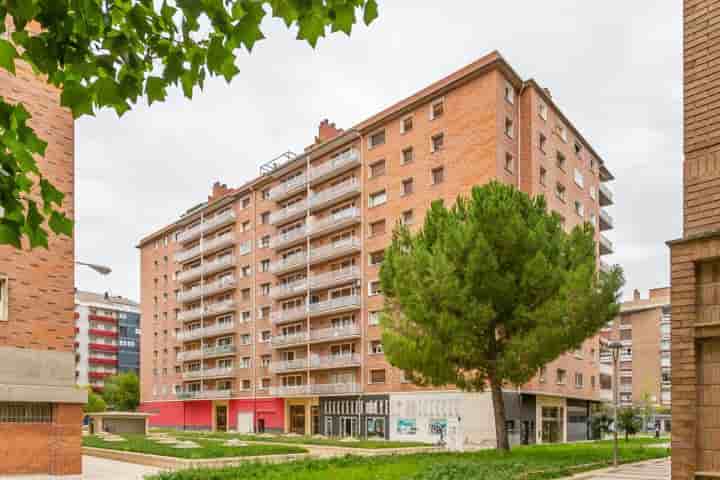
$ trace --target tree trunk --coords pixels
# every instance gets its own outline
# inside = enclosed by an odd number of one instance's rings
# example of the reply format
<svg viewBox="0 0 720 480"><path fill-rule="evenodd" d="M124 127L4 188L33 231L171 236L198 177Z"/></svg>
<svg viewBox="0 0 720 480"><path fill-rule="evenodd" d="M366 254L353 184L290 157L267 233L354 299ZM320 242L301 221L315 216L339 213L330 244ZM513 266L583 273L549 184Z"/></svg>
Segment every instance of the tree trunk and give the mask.
<svg viewBox="0 0 720 480"><path fill-rule="evenodd" d="M511 450L510 449L506 424L505 412L502 389L502 382L491 376L490 379L490 385L492 396L496 433L496 445L498 450L507 451Z"/></svg>

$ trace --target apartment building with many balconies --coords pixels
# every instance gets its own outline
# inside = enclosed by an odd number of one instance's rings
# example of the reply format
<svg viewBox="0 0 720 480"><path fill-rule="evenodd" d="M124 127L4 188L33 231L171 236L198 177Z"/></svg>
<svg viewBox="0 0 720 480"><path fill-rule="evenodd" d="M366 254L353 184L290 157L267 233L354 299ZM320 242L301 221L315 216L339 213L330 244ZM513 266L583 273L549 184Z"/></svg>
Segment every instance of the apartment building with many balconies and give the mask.
<svg viewBox="0 0 720 480"><path fill-rule="evenodd" d="M119 296L113 296L107 293L102 294L85 291L75 291L75 349L76 381L77 385L89 385L96 391L103 391L105 378L120 373L132 371L139 375L140 327L140 305L132 300Z"/></svg>
<svg viewBox="0 0 720 480"><path fill-rule="evenodd" d="M613 178L600 157L558 108L547 90L518 76L499 54L492 53L349 129L342 130L323 120L315 143L298 156L288 152L261 166L260 175L235 189L216 183L208 200L140 241L143 334L141 351L142 409L154 413L150 423L170 427L284 431L302 434L436 440L450 417L462 417L465 435L469 441L495 443L491 403L486 393L466 393L451 389L422 389L411 384L384 359L378 318L384 303L377 274L397 221L418 229L432 200L450 203L476 186L494 179L515 185L532 195L545 194L550 208L561 214L568 229L584 221L596 225L599 256L612 252L612 244L602 233L612 227L612 219L601 207L612 204L612 195L604 183ZM592 337L581 349L555 360L531 383L506 393L511 431L518 444L587 439L590 406L600 400L599 371L599 337Z"/></svg>

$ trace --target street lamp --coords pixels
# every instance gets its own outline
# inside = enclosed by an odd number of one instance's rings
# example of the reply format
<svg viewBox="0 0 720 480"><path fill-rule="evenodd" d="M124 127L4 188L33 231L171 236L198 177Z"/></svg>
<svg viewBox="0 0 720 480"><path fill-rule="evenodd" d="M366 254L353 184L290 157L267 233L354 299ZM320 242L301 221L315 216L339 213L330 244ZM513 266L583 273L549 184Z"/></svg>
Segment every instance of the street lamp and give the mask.
<svg viewBox="0 0 720 480"><path fill-rule="evenodd" d="M83 262L76 261L75 264L89 267L98 273L102 275L107 275L111 273L112 272L111 268L103 265L87 263Z"/></svg>
<svg viewBox="0 0 720 480"><path fill-rule="evenodd" d="M606 347L611 350L613 361L613 381L614 385L613 392L614 419L613 421L614 425L613 432L614 441L613 452L613 464L616 469L618 466L618 414L619 392L619 377L618 366L620 351L624 345L618 341L611 341L606 344Z"/></svg>

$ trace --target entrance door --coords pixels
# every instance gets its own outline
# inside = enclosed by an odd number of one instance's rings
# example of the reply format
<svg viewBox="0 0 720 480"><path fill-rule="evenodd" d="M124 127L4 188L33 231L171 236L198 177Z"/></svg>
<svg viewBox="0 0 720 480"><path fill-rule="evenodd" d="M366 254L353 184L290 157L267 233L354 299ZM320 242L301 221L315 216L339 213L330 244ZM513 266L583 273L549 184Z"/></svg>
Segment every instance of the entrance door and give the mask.
<svg viewBox="0 0 720 480"><path fill-rule="evenodd" d="M320 433L320 424L319 407L317 406L312 406L311 408L312 424L312 434L315 435Z"/></svg>
<svg viewBox="0 0 720 480"><path fill-rule="evenodd" d="M290 405L290 431L297 434L301 435L305 435L305 405Z"/></svg>
<svg viewBox="0 0 720 480"><path fill-rule="evenodd" d="M563 441L563 422L562 418L563 412L563 407L542 407L542 443L557 443Z"/></svg>
<svg viewBox="0 0 720 480"><path fill-rule="evenodd" d="M265 431L265 420L263 419L258 419L258 422L257 427L258 433L264 433Z"/></svg>
<svg viewBox="0 0 720 480"><path fill-rule="evenodd" d="M345 416L340 418L340 433L339 431L341 437L354 437L358 436L357 429L357 424L358 420L357 417L347 417Z"/></svg>
<svg viewBox="0 0 720 480"><path fill-rule="evenodd" d="M218 405L216 408L216 430L224 432L227 431L227 406L222 405Z"/></svg>

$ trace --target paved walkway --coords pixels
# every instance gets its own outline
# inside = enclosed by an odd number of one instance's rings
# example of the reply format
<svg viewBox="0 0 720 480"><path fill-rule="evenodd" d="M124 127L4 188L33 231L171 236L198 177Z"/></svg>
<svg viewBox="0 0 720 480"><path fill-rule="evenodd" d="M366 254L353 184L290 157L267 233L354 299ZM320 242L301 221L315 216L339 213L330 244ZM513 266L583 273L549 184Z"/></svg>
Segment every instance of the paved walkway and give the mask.
<svg viewBox="0 0 720 480"><path fill-rule="evenodd" d="M671 474L670 470L671 462L669 458L665 459L626 465L622 466L617 469L607 469L593 473L587 473L574 476L565 480L665 480L670 480Z"/></svg>
<svg viewBox="0 0 720 480"><path fill-rule="evenodd" d="M47 475L16 475L6 476L0 475L0 479L5 480L52 480L60 478L64 480L142 480L145 475L157 473L161 470L157 468L83 455L82 459L83 463L83 474L80 476L69 476L55 477Z"/></svg>

